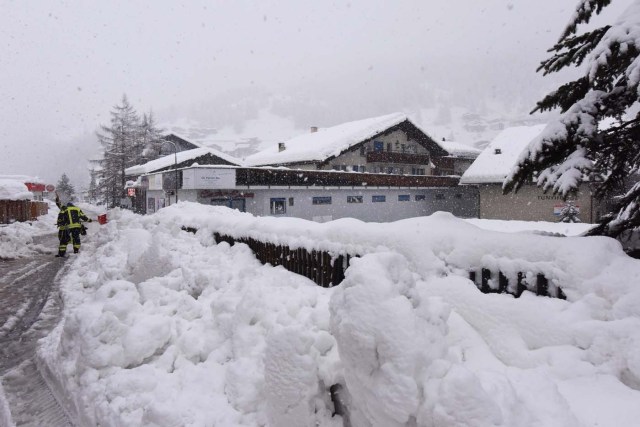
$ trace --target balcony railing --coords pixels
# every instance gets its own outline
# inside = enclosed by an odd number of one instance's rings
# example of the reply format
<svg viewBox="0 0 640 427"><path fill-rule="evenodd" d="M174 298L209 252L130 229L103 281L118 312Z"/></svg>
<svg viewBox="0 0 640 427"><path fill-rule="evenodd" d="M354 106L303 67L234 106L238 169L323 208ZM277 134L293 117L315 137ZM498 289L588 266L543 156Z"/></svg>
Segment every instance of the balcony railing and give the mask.
<svg viewBox="0 0 640 427"><path fill-rule="evenodd" d="M391 151L373 151L366 153L367 163L382 163L405 164L428 165L430 159L429 155L397 152Z"/></svg>

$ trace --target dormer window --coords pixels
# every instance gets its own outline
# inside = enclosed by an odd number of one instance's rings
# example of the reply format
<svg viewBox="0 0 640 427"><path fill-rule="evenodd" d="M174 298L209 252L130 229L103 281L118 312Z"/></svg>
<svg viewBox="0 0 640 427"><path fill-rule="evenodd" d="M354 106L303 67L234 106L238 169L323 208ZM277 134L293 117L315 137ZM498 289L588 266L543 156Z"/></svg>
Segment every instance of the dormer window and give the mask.
<svg viewBox="0 0 640 427"><path fill-rule="evenodd" d="M494 154L501 154L501 152L502 152L500 148L495 148L494 150Z"/></svg>

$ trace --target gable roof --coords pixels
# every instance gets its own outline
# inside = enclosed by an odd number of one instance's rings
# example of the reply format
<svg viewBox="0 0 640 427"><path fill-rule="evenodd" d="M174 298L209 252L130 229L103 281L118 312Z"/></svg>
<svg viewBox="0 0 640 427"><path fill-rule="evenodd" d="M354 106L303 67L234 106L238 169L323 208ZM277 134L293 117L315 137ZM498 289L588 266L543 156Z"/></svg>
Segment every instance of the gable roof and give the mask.
<svg viewBox="0 0 640 427"><path fill-rule="evenodd" d="M462 176L460 182L462 184L498 183L502 184L507 176L515 165L524 149L528 146L529 142L539 135L547 125L543 124L542 125L513 127L505 129L494 138L465 172Z"/></svg>
<svg viewBox="0 0 640 427"><path fill-rule="evenodd" d="M203 164L209 164L232 165L236 166L240 165L240 161L237 159L212 148L206 147L198 148L177 152L174 159L174 154L167 155L141 165L131 166L125 170L125 175L130 176L139 175L172 168L177 159L178 167L191 166L194 161L207 161Z"/></svg>
<svg viewBox="0 0 640 427"><path fill-rule="evenodd" d="M483 150L458 142L445 140L446 141L436 141L436 143L448 152L452 156L461 158L474 159L478 157Z"/></svg>
<svg viewBox="0 0 640 427"><path fill-rule="evenodd" d="M397 128L402 128L409 131L418 142L437 152L437 155L447 155L448 153L413 123L402 113L396 113L383 116L350 122L327 128L322 128L315 132L301 135L285 141L285 150L279 151L278 144L247 157L244 162L250 166L279 165L298 163L325 162L360 144L370 140L384 133L389 132Z"/></svg>

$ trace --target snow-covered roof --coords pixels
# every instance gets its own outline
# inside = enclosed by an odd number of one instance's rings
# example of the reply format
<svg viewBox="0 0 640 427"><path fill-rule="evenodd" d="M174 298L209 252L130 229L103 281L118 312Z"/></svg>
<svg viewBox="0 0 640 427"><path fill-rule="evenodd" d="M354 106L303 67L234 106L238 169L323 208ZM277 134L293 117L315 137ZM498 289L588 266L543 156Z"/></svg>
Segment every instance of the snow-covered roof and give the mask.
<svg viewBox="0 0 640 427"><path fill-rule="evenodd" d="M12 179L0 178L0 200L29 200L33 198L33 194L29 191L27 187L22 180Z"/></svg>
<svg viewBox="0 0 640 427"><path fill-rule="evenodd" d="M482 150L476 148L462 143L452 141L448 141L436 141L437 144L447 151L451 155L455 157L474 158L478 157Z"/></svg>
<svg viewBox="0 0 640 427"><path fill-rule="evenodd" d="M233 164L239 165L241 161L229 155L209 147L201 147L196 149L181 151L176 154L178 164L209 154L213 155ZM170 154L140 165L131 166L125 170L125 175L139 175L155 171L172 166L176 161L174 154Z"/></svg>
<svg viewBox="0 0 640 427"><path fill-rule="evenodd" d="M507 128L497 135L463 174L460 181L461 184L498 183L502 183L515 165L524 149L528 146L529 142L541 133L547 124L532 126L523 126Z"/></svg>
<svg viewBox="0 0 640 427"><path fill-rule="evenodd" d="M20 182L25 183L29 182L30 183L35 183L44 184L44 181L40 179L40 178L36 176L22 175L1 175L0 173L0 179L4 180L4 179L20 181Z"/></svg>
<svg viewBox="0 0 640 427"><path fill-rule="evenodd" d="M338 155L352 146L359 143L409 119L402 113L395 113L383 116L350 122L327 128L321 128L316 132L304 134L285 141L285 149L281 152L276 144L262 151L247 157L245 161L247 166L256 166L305 162L319 162Z"/></svg>

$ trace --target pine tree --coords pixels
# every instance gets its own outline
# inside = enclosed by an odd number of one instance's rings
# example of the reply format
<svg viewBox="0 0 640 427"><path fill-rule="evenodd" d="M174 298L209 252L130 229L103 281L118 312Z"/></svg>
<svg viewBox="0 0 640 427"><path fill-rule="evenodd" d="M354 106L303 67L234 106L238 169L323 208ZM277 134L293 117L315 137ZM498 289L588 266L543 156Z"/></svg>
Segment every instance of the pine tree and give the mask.
<svg viewBox="0 0 640 427"><path fill-rule="evenodd" d="M148 114L144 114L142 120L140 127L140 139L138 147L138 165L154 159L160 156L160 149L161 145L159 143L163 138L162 130L157 127L152 110Z"/></svg>
<svg viewBox="0 0 640 427"><path fill-rule="evenodd" d="M56 191L61 198L65 202L70 202L74 200L75 196L75 189L71 183L66 173L63 173L57 183L56 187Z"/></svg>
<svg viewBox="0 0 640 427"><path fill-rule="evenodd" d="M543 70L544 75L562 70L567 67L579 67L585 71L580 78L563 85L540 101L532 113L560 108L561 114L557 120L549 124L540 136L532 141L505 182L504 191L516 191L524 184L536 179L538 185L564 197L576 191L584 177L588 177L595 189L595 196L600 199L614 199L614 207L591 233L618 236L623 230L640 227L640 182L625 190L629 177L636 174L640 167L640 115L634 105L639 101L640 65L640 34L637 29L640 22L640 2L636 0L614 24L578 34L578 26L588 22L610 4L611 0L581 0L571 20L554 47L549 50L553 55L541 63L538 71ZM614 123L605 128L602 124L605 119Z"/></svg>
<svg viewBox="0 0 640 427"><path fill-rule="evenodd" d="M560 213L560 217L559 222L568 223L580 223L581 221L579 218L579 209L575 205L574 201L567 201L565 205L562 209Z"/></svg>
<svg viewBox="0 0 640 427"><path fill-rule="evenodd" d="M88 194L89 202L94 203L95 203L98 197L97 171L96 170L92 168L90 171L90 181L87 193Z"/></svg>
<svg viewBox="0 0 640 427"><path fill-rule="evenodd" d="M99 192L108 207L120 206L120 202L125 196L125 169L136 164L140 158L140 120L135 110L129 103L127 98L124 94L120 105L114 106L111 112L110 126L101 126L102 131L97 134L104 151L99 178Z"/></svg>

